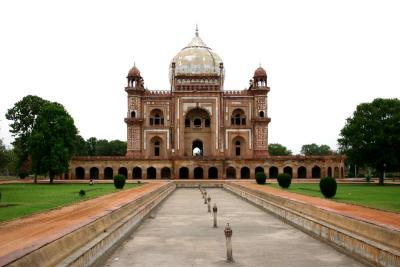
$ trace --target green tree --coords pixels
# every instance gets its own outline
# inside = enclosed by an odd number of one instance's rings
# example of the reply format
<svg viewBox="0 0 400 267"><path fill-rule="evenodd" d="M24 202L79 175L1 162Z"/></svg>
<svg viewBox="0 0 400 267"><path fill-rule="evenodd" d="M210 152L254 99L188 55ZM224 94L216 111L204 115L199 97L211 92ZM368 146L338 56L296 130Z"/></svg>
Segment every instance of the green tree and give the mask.
<svg viewBox="0 0 400 267"><path fill-rule="evenodd" d="M275 156L279 156L292 155L292 151L287 149L286 147L278 143L272 143L268 145L268 150L270 155Z"/></svg>
<svg viewBox="0 0 400 267"><path fill-rule="evenodd" d="M328 145L318 145L314 143L310 144L307 144L302 146L301 150L301 154L308 156L319 156L330 155L334 153Z"/></svg>
<svg viewBox="0 0 400 267"><path fill-rule="evenodd" d="M76 137L76 146L74 155L79 156L87 156L89 155L88 151L88 147L86 142L82 136L78 134Z"/></svg>
<svg viewBox="0 0 400 267"><path fill-rule="evenodd" d="M358 105L352 117L347 118L346 123L340 134L338 141L340 150L345 153L350 161L359 165L375 167L380 174L379 184L384 184L384 172L387 170L394 170L399 168L400 162L400 99L387 99L377 98L371 103L363 103Z"/></svg>
<svg viewBox="0 0 400 267"><path fill-rule="evenodd" d="M10 131L13 135L15 139L13 144L17 158L17 166L18 172L23 165L25 167L30 162L28 150L30 137L38 115L42 109L45 104L50 102L37 96L28 95L18 102L14 104L12 108L8 110L5 116L9 120L13 122L10 125Z"/></svg>
<svg viewBox="0 0 400 267"><path fill-rule="evenodd" d="M126 154L127 144L126 142L118 140L113 140L109 142L109 154L112 156L123 156Z"/></svg>
<svg viewBox="0 0 400 267"><path fill-rule="evenodd" d="M4 168L7 164L9 159L8 158L7 154L7 150L3 143L2 139L0 139L0 170Z"/></svg>
<svg viewBox="0 0 400 267"><path fill-rule="evenodd" d="M50 183L52 183L55 176L63 174L68 171L69 162L74 153L78 132L75 126L72 118L64 108L63 106L57 103L46 103L43 107L37 118L32 131L29 146L29 153L32 158L32 169L35 174L48 175L50 179Z"/></svg>
<svg viewBox="0 0 400 267"><path fill-rule="evenodd" d="M96 156L97 154L96 148L97 146L97 139L94 137L90 137L92 138L87 139L86 144L89 157L90 156Z"/></svg>

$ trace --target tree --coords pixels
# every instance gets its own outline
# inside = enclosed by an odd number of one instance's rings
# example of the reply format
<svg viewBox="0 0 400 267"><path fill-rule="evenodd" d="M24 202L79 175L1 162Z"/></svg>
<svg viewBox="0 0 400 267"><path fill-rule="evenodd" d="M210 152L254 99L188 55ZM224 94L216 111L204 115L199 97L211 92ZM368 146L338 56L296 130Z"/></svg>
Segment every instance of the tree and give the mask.
<svg viewBox="0 0 400 267"><path fill-rule="evenodd" d="M79 156L88 156L88 147L86 142L82 136L78 134L76 137L76 146L75 150L74 155Z"/></svg>
<svg viewBox="0 0 400 267"><path fill-rule="evenodd" d="M18 102L14 104L12 108L7 111L6 115L5 115L7 119L13 121L10 125L10 131L13 135L15 137L15 141L13 142L14 150L16 154L17 158L17 168L19 173L21 166L25 165L29 162L29 158L28 149L30 137L38 115L44 106L46 104L50 102L37 96L28 95ZM28 165L28 170L30 167Z"/></svg>
<svg viewBox="0 0 400 267"><path fill-rule="evenodd" d="M127 143L125 141L115 140L110 141L103 139L97 140L94 136L84 141L82 137L79 136L77 142L78 140L78 147L75 155L82 156L125 156L126 152Z"/></svg>
<svg viewBox="0 0 400 267"><path fill-rule="evenodd" d="M270 155L277 156L281 156L292 155L292 151L287 149L286 147L278 143L272 143L268 145L268 150Z"/></svg>
<svg viewBox="0 0 400 267"><path fill-rule="evenodd" d="M2 139L0 139L0 170L4 168L7 165L8 161L7 151L6 148L3 143Z"/></svg>
<svg viewBox="0 0 400 267"><path fill-rule="evenodd" d="M69 162L74 153L78 132L75 126L72 118L67 112L62 105L55 103L48 103L43 106L41 111L38 115L32 131L29 146L29 153L32 158L32 169L35 174L49 175L50 183L52 183L55 176L63 174L68 171Z"/></svg>
<svg viewBox="0 0 400 267"><path fill-rule="evenodd" d="M340 134L338 141L340 150L345 153L350 161L359 165L368 166L376 168L380 174L379 184L384 184L384 172L387 170L393 170L399 167L400 163L400 99L385 99L377 98L371 103L363 103L358 105L352 117L347 118L346 123Z"/></svg>
<svg viewBox="0 0 400 267"><path fill-rule="evenodd" d="M302 146L301 150L301 154L308 156L318 156L331 155L333 152L329 146L327 145L318 145L314 143L310 144L307 144Z"/></svg>

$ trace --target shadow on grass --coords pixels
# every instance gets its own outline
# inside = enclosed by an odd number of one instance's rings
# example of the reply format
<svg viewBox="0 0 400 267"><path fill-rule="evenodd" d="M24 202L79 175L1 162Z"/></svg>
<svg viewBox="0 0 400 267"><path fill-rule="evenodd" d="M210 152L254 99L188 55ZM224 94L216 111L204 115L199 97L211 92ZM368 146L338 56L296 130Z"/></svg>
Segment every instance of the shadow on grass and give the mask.
<svg viewBox="0 0 400 267"><path fill-rule="evenodd" d="M18 206L18 204L14 204L10 203L12 204L0 204L0 208L5 208L9 207Z"/></svg>

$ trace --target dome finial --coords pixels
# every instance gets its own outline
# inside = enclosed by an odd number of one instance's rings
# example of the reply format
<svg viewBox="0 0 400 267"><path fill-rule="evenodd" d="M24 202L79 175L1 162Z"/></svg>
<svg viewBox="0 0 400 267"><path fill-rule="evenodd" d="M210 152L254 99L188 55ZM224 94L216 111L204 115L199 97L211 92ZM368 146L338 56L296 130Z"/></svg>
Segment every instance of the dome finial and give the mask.
<svg viewBox="0 0 400 267"><path fill-rule="evenodd" d="M198 36L199 38L198 25L198 24L196 24L195 34L197 38Z"/></svg>

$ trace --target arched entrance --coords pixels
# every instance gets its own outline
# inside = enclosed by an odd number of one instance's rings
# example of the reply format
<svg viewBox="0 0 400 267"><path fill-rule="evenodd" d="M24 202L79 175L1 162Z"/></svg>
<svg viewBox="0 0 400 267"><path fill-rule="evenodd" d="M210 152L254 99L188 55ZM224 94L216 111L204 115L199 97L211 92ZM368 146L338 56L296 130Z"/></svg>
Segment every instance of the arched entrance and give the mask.
<svg viewBox="0 0 400 267"><path fill-rule="evenodd" d="M85 177L85 171L83 167L78 167L75 169L75 173L76 179L84 179Z"/></svg>
<svg viewBox="0 0 400 267"><path fill-rule="evenodd" d="M184 152L184 156L207 156L211 151L211 144L213 144L211 127L212 125L211 117L207 110L199 107L191 109L187 112L183 121L183 127L184 145L185 143Z"/></svg>
<svg viewBox="0 0 400 267"><path fill-rule="evenodd" d="M249 179L250 177L250 169L247 167L242 167L240 172L241 174L241 179Z"/></svg>
<svg viewBox="0 0 400 267"><path fill-rule="evenodd" d="M226 178L229 179L235 179L236 177L236 169L233 167L228 167L226 171Z"/></svg>
<svg viewBox="0 0 400 267"><path fill-rule="evenodd" d="M120 169L119 167L118 174L121 175L123 175L126 179L127 177L127 168L123 167L121 167Z"/></svg>
<svg viewBox="0 0 400 267"><path fill-rule="evenodd" d="M171 179L171 172L170 168L166 167L165 167L161 169L161 179Z"/></svg>
<svg viewBox="0 0 400 267"><path fill-rule="evenodd" d="M328 172L327 175L328 177L332 177L332 168L330 167L328 167L327 172Z"/></svg>
<svg viewBox="0 0 400 267"><path fill-rule="evenodd" d="M189 177L189 169L185 167L181 167L179 170L179 179L188 179Z"/></svg>
<svg viewBox="0 0 400 267"><path fill-rule="evenodd" d="M104 170L104 179L113 179L113 169L110 167L106 167Z"/></svg>
<svg viewBox="0 0 400 267"><path fill-rule="evenodd" d="M278 168L274 166L272 167L270 167L269 170L269 178L277 178L278 174Z"/></svg>
<svg viewBox="0 0 400 267"><path fill-rule="evenodd" d="M147 168L147 179L156 179L156 169L154 167L151 167Z"/></svg>
<svg viewBox="0 0 400 267"><path fill-rule="evenodd" d="M314 166L312 169L312 178L321 178L321 170L319 166Z"/></svg>
<svg viewBox="0 0 400 267"><path fill-rule="evenodd" d="M194 179L203 179L203 168L201 167L196 167L194 170Z"/></svg>
<svg viewBox="0 0 400 267"><path fill-rule="evenodd" d="M99 169L96 167L92 167L90 170L90 178L93 179L98 179L99 177Z"/></svg>
<svg viewBox="0 0 400 267"><path fill-rule="evenodd" d="M198 140L193 141L192 146L192 155L195 156L203 156L203 143L202 141L197 139Z"/></svg>
<svg viewBox="0 0 400 267"><path fill-rule="evenodd" d="M292 168L288 166L284 168L283 171L285 173L289 175L291 176L289 177L293 177L293 175Z"/></svg>
<svg viewBox="0 0 400 267"><path fill-rule="evenodd" d="M307 172L305 167L304 166L300 166L302 167L299 167L297 172L298 174L298 178L306 178L307 176Z"/></svg>
<svg viewBox="0 0 400 267"><path fill-rule="evenodd" d="M210 167L208 171L208 178L211 179L217 179L218 177L218 169L215 167Z"/></svg>
<svg viewBox="0 0 400 267"><path fill-rule="evenodd" d="M339 178L339 167L335 167L334 170L334 178Z"/></svg>
<svg viewBox="0 0 400 267"><path fill-rule="evenodd" d="M255 175L260 172L265 174L264 168L260 166L259 166L255 168Z"/></svg>
<svg viewBox="0 0 400 267"><path fill-rule="evenodd" d="M132 178L135 179L142 179L142 169L140 167L137 167L133 168L132 174Z"/></svg>

